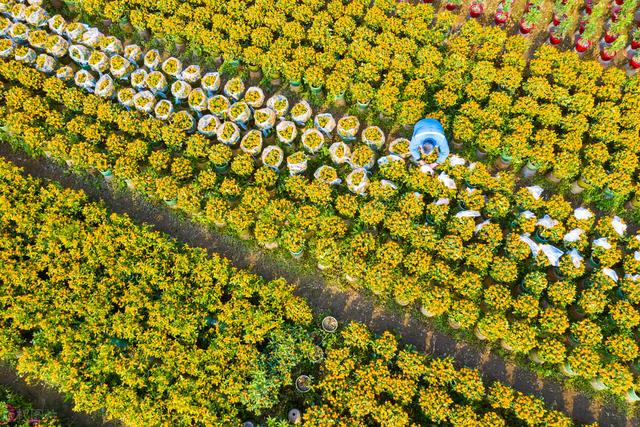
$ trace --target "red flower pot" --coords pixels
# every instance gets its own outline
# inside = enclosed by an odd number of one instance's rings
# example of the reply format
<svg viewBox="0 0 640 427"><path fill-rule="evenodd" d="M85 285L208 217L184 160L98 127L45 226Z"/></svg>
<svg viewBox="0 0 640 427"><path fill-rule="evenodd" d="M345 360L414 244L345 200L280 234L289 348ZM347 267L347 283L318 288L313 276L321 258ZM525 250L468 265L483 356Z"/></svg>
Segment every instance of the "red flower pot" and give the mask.
<svg viewBox="0 0 640 427"><path fill-rule="evenodd" d="M470 6L470 16L473 18L477 18L483 14L484 10L484 5L480 3L475 3Z"/></svg>
<svg viewBox="0 0 640 427"><path fill-rule="evenodd" d="M634 69L639 69L640 67L640 58L632 57L629 62L629 65Z"/></svg>
<svg viewBox="0 0 640 427"><path fill-rule="evenodd" d="M579 53L583 53L588 50L591 46L592 42L591 41L580 38L576 40L575 46L575 50Z"/></svg>
<svg viewBox="0 0 640 427"><path fill-rule="evenodd" d="M554 13L553 15L552 22L554 26L556 26L560 24L560 18Z"/></svg>
<svg viewBox="0 0 640 427"><path fill-rule="evenodd" d="M446 10L451 11L456 10L458 7L458 5L450 3L447 3L445 6Z"/></svg>
<svg viewBox="0 0 640 427"><path fill-rule="evenodd" d="M632 40L631 43L631 47L632 49L636 49L640 48L640 40Z"/></svg>
<svg viewBox="0 0 640 427"><path fill-rule="evenodd" d="M615 57L617 52L610 52L605 49L601 49L600 52L600 57L604 62L610 61Z"/></svg>
<svg viewBox="0 0 640 427"><path fill-rule="evenodd" d="M494 17L494 21L496 25L502 25L506 23L508 21L509 17L509 13L506 13L502 11L497 11Z"/></svg>
<svg viewBox="0 0 640 427"><path fill-rule="evenodd" d="M624 4L624 0L615 0L615 4L618 5L622 5Z"/></svg>
<svg viewBox="0 0 640 427"><path fill-rule="evenodd" d="M549 35L549 40L550 44L555 45L556 45L560 44L562 40L556 36L555 35L553 31L551 31Z"/></svg>
<svg viewBox="0 0 640 427"><path fill-rule="evenodd" d="M585 4L585 10L586 14L591 15L592 11L592 5L590 2Z"/></svg>
<svg viewBox="0 0 640 427"><path fill-rule="evenodd" d="M580 35L585 31L586 26L586 22L584 21L580 21L578 31Z"/></svg>
<svg viewBox="0 0 640 427"><path fill-rule="evenodd" d="M608 30L606 30L604 36L604 41L607 43L613 43L619 36L620 35L610 33Z"/></svg>
<svg viewBox="0 0 640 427"><path fill-rule="evenodd" d="M533 24L528 24L523 20L521 20L519 24L519 26L521 34L529 34L535 27L535 25Z"/></svg>

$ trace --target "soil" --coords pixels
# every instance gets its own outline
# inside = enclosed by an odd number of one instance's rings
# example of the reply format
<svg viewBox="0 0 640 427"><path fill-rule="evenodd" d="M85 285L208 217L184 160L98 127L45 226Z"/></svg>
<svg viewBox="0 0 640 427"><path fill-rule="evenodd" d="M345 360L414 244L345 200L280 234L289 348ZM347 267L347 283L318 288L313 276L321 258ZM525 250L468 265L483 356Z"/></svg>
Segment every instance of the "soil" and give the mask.
<svg viewBox="0 0 640 427"><path fill-rule="evenodd" d="M365 324L376 334L388 330L399 335L404 343L435 357L452 357L457 365L478 369L486 382L500 381L520 391L542 398L548 406L562 411L581 423L597 422L601 425L618 427L640 425L640 419L611 403L603 403L587 394L570 388L551 378L545 378L524 367L505 359L488 348L453 338L420 316L417 310L400 310L395 307L381 307L372 295L352 289L346 289L317 273L276 255L184 218L164 205L154 205L139 195L107 185L100 176L73 174L64 167L47 158L33 159L22 152L14 152L5 142L0 147L0 155L23 168L26 173L42 179L56 181L65 187L84 191L91 200L103 202L113 212L129 215L136 222L150 224L155 230L167 234L188 245L202 247L226 257L238 268L246 268L267 279L283 277L296 286L296 294L306 299L319 316L331 314L340 322L357 321ZM45 398L55 395L50 389L33 390L33 394ZM80 425L93 425L87 416ZM3 384L8 374L1 372Z"/></svg>

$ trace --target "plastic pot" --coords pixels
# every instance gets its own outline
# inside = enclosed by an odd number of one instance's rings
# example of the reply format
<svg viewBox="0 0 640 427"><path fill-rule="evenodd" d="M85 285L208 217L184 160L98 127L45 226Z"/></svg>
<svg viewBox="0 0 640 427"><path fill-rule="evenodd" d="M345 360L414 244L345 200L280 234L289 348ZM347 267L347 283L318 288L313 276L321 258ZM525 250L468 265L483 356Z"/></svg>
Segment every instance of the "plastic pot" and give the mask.
<svg viewBox="0 0 640 427"><path fill-rule="evenodd" d="M612 43L616 40L618 39L619 35L611 33L607 30L604 35L604 41L607 43Z"/></svg>
<svg viewBox="0 0 640 427"><path fill-rule="evenodd" d="M338 326L338 321L332 316L327 316L322 319L321 325L324 332L333 333L337 330Z"/></svg>
<svg viewBox="0 0 640 427"><path fill-rule="evenodd" d="M484 5L480 3L475 3L470 6L470 8L469 13L472 18L477 18L483 14L484 10Z"/></svg>
<svg viewBox="0 0 640 427"><path fill-rule="evenodd" d="M600 52L600 59L604 62L608 62L614 59L616 55L617 52L610 52L605 49L601 49Z"/></svg>
<svg viewBox="0 0 640 427"><path fill-rule="evenodd" d="M558 38L555 34L554 32L550 32L549 37L549 43L552 45L557 45L561 43L562 39Z"/></svg>
<svg viewBox="0 0 640 427"><path fill-rule="evenodd" d="M496 25L502 25L506 23L509 19L510 14L506 12L501 11L497 11L494 16L494 21Z"/></svg>
<svg viewBox="0 0 640 427"><path fill-rule="evenodd" d="M453 11L457 9L458 7L458 5L451 3L447 3L445 6L446 10L451 11Z"/></svg>
<svg viewBox="0 0 640 427"><path fill-rule="evenodd" d="M521 20L519 24L519 29L521 34L525 35L530 33L535 27L535 24L531 24L527 23L523 20Z"/></svg>
<svg viewBox="0 0 640 427"><path fill-rule="evenodd" d="M580 38L576 40L575 46L575 50L579 53L583 53L585 52L591 47L592 43L590 40L582 39L584 38Z"/></svg>
<svg viewBox="0 0 640 427"><path fill-rule="evenodd" d="M633 57L629 60L629 64L631 68L635 70L640 68L640 58Z"/></svg>

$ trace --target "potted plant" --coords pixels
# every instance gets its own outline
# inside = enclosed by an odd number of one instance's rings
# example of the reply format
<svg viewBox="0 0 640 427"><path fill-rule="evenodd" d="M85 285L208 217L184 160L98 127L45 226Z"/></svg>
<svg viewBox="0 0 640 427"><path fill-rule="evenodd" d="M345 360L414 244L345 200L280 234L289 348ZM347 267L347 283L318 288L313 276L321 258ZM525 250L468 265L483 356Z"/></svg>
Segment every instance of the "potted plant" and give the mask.
<svg viewBox="0 0 640 427"><path fill-rule="evenodd" d="M513 0L504 0L498 4L494 17L494 21L496 25L500 26L505 24L509 19L513 2Z"/></svg>
<svg viewBox="0 0 640 427"><path fill-rule="evenodd" d="M321 325L324 332L333 333L337 330L338 326L338 321L332 316L327 316L322 319Z"/></svg>
<svg viewBox="0 0 640 427"><path fill-rule="evenodd" d="M618 52L626 46L626 35L620 35L615 41L608 45L603 46L600 51L600 59L603 64L608 64L614 59Z"/></svg>
<svg viewBox="0 0 640 427"><path fill-rule="evenodd" d="M541 13L539 8L534 6L527 11L523 16L519 23L520 34L527 35L534 29L536 25L539 21L541 17Z"/></svg>
<svg viewBox="0 0 640 427"><path fill-rule="evenodd" d="M477 18L481 16L483 14L485 6L485 1L483 0L473 0L470 6L469 10L469 14L471 18Z"/></svg>

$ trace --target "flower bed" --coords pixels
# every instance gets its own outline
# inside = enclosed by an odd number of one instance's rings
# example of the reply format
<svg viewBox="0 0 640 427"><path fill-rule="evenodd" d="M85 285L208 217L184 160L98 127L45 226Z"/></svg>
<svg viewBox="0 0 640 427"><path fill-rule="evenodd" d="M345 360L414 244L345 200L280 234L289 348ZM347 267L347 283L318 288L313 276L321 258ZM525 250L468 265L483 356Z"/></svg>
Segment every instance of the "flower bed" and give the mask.
<svg viewBox="0 0 640 427"><path fill-rule="evenodd" d="M306 425L351 424L370 422L403 426L425 421L455 423L472 419L494 426L529 425L572 426L571 420L559 412L545 408L541 401L497 383L485 385L477 371L467 368L455 369L450 359L433 359L401 346L389 331L376 338L364 326L356 323L341 328L334 320L328 333L326 323L314 318L305 302L291 294L293 287L279 279L268 283L244 271L233 269L226 260L196 248L185 247L145 226L135 225L128 217L107 212L102 206L87 201L85 194L24 177L16 167L0 161L0 195L5 203L0 215L4 228L14 230L3 238L5 260L0 269L6 304L0 316L3 340L2 357L15 360L20 373L46 382L72 396L78 410L104 410L107 418L121 419L127 425L195 424L204 418L228 425L251 419L281 418L295 403Z"/></svg>
<svg viewBox="0 0 640 427"><path fill-rule="evenodd" d="M480 330L478 334L518 354L529 355L551 367L570 359L571 355L593 344L569 339L583 325L596 328L598 369L615 364L625 381L608 385L617 395L635 376L636 353L629 361L604 348L608 339L614 349L635 331L638 299L635 255L639 239L628 235L620 219L605 216L597 219L585 209L575 210L560 196L542 197L540 187L523 188L513 196L513 182L504 176L491 176L480 163L469 169L461 158L445 165L442 174L431 176L415 169L394 171L395 161L369 177L359 168L345 178L354 193L368 195L359 198L318 179L311 182L303 175L285 176L266 166L259 168L248 154L238 155L231 163L229 173L210 166L195 166L210 157L217 167L229 154L215 152L196 135L187 137L171 125L121 110L115 104L64 86L55 78L44 79L39 73L14 62L0 62L5 105L2 122L29 152L49 155L81 169L113 168L113 177L149 196L174 205L203 222L227 227L230 233L250 237L252 232L264 244L282 243L296 258L307 248L318 266L386 298L394 298L403 305L419 305L427 315L446 317L454 327ZM587 379L594 379L593 367L578 373ZM394 172L396 185L383 174ZM111 135L104 143L98 135ZM535 287L529 278L535 273ZM139 138L149 138L149 145ZM154 144L162 142L170 148Z"/></svg>

